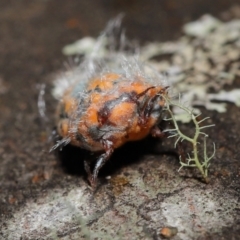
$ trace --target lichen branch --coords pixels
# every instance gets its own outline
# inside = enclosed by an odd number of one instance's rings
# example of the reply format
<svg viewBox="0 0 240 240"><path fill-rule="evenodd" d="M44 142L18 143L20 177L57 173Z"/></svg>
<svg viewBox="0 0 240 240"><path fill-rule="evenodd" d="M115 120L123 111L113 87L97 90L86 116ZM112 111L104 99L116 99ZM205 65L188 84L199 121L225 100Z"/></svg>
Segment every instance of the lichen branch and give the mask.
<svg viewBox="0 0 240 240"><path fill-rule="evenodd" d="M181 168L180 166L179 171L184 167L197 167L200 172L204 180L207 184L209 182L208 173L209 164L210 160L214 157L216 149L215 150L215 145L213 142L213 151L212 155L208 158L206 139L209 136L201 130L203 129L215 126L214 124L202 126L199 124L210 118L207 117L199 121L197 119L200 115L195 115L192 110L185 106L179 101L175 102L168 97L164 96L166 104L166 109L170 116L170 118L164 120L171 121L175 127L172 129L168 129L164 131L172 134L168 137L178 137L174 145L176 149L178 143L185 140L191 144L192 148L192 153L187 156L186 162L183 162L180 155L180 160ZM181 109L187 113L191 118L192 122L193 122L195 127L195 131L193 137L188 136L183 133L180 129L176 120L174 114L171 109L172 106L177 107ZM199 153L199 144L200 136L203 136L203 153L201 156Z"/></svg>

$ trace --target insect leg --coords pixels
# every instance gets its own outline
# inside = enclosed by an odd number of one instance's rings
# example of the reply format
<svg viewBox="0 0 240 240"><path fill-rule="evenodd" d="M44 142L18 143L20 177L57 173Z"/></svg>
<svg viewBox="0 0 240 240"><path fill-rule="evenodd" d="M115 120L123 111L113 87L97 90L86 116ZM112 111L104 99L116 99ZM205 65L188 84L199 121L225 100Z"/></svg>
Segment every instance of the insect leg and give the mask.
<svg viewBox="0 0 240 240"><path fill-rule="evenodd" d="M140 124L144 125L148 120L152 112L157 99L162 97L160 96L165 93L166 89L168 89L168 87L164 87L166 88L161 89L156 95L150 98L149 99L139 112L140 112Z"/></svg>
<svg viewBox="0 0 240 240"><path fill-rule="evenodd" d="M140 115L139 122L142 126L143 125L147 122L152 112L156 99L160 97L157 95L153 96L155 97L150 98L146 104L144 104L143 108L139 110L139 117Z"/></svg>
<svg viewBox="0 0 240 240"><path fill-rule="evenodd" d="M92 187L95 188L96 186L97 177L100 169L105 164L112 154L114 149L113 150L113 145L111 141L107 140L102 140L102 142L106 151L106 152L101 155L100 156L97 160L96 165L94 167L93 173L92 173L90 178L89 180Z"/></svg>

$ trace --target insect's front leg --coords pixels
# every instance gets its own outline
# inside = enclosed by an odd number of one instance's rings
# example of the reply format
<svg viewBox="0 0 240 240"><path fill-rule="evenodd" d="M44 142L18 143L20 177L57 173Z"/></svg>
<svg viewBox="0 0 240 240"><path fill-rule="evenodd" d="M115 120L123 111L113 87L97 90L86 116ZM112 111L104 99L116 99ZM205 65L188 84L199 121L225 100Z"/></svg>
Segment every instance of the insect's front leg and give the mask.
<svg viewBox="0 0 240 240"><path fill-rule="evenodd" d="M88 175L88 179L92 188L95 188L96 186L97 179L99 171L102 167L105 164L112 154L114 149L113 147L113 143L111 141L107 140L103 139L105 140L101 140L102 143L104 147L105 151L105 153L101 154L97 160L93 170L93 173L91 173L90 168L88 163L84 162L85 169Z"/></svg>
<svg viewBox="0 0 240 240"><path fill-rule="evenodd" d="M149 119L152 113L157 100L160 98L161 100L162 98L162 96L161 95L165 93L168 87L166 87L162 89L156 94L152 97L149 98L141 109L139 109L139 113L140 118L139 119L139 123L142 125L146 124L146 123Z"/></svg>
<svg viewBox="0 0 240 240"><path fill-rule="evenodd" d="M156 101L158 97L160 96L156 95L155 96L149 99L145 105L144 103L144 105L139 111L139 123L142 125L146 124L147 120L148 121L154 107Z"/></svg>

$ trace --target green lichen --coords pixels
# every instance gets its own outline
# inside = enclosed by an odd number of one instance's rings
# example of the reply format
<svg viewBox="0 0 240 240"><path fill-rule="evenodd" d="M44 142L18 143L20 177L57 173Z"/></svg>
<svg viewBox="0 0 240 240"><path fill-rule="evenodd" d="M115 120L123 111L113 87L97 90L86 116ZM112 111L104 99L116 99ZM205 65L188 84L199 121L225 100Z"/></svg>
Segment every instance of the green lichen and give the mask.
<svg viewBox="0 0 240 240"><path fill-rule="evenodd" d="M215 153L215 145L213 142L213 154L209 157L207 152L207 148L206 139L209 136L205 132L201 131L206 128L213 127L215 124L202 126L199 125L210 117L207 117L199 121L197 119L201 114L196 115L193 111L180 102L181 101L177 102L168 97L164 97L166 102L166 111L170 114L170 118L164 120L171 121L175 127L172 129L167 129L164 131L170 133L169 138L175 137L177 139L174 145L176 149L179 142L183 142L184 140L190 143L192 148L192 152L187 154L187 158L183 160L180 155L180 160L181 168L180 166L179 171L184 167L197 167L200 172L203 178L204 182L209 183L208 173L208 169L210 165L210 160L214 157ZM178 124L173 112L172 113L171 107L177 107L179 108L188 114L195 126L193 137L188 136L181 131ZM202 154L198 147L203 143L203 150Z"/></svg>

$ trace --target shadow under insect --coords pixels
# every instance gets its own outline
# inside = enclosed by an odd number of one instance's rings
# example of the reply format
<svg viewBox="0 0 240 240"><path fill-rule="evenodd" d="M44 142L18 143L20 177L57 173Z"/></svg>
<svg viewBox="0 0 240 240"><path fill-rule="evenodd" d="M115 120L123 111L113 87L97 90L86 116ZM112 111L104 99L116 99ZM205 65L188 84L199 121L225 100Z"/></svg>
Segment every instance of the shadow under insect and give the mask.
<svg viewBox="0 0 240 240"><path fill-rule="evenodd" d="M144 155L161 155L165 154L172 155L178 158L178 154L176 150L165 147L162 146L162 140L154 138L150 136L140 141L134 142L130 142L119 148L114 150L114 152L111 157L101 169L99 173L99 179L104 178L109 175L113 175L122 168L126 166L130 165L142 160ZM87 181L87 174L84 167L84 160L87 160L90 164L91 171L93 169L96 163L98 158L103 152L95 152L93 153L78 147L73 146L69 144L60 150L56 150L57 156L62 166L66 172L72 175L83 176Z"/></svg>

